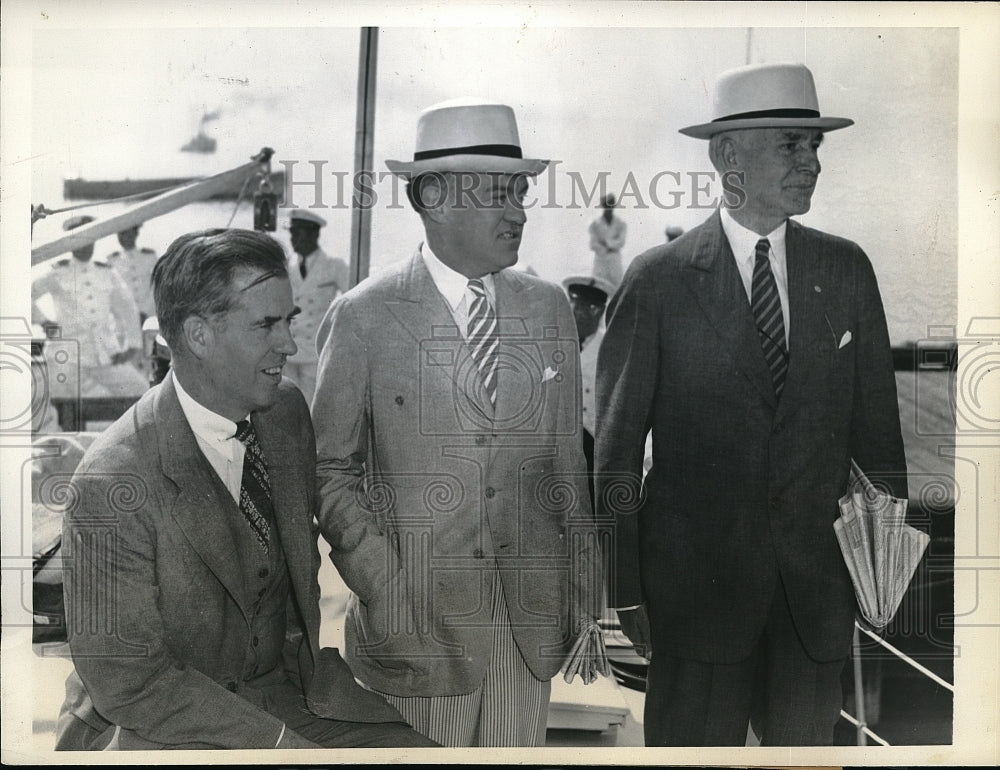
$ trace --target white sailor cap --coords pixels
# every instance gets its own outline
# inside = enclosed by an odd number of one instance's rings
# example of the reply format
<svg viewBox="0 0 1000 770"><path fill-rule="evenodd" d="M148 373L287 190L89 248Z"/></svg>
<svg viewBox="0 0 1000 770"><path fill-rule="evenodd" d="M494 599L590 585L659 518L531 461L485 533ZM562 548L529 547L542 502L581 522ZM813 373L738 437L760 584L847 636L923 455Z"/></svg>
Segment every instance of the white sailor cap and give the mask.
<svg viewBox="0 0 1000 770"><path fill-rule="evenodd" d="M326 220L309 210L297 208L292 211L289 216L290 221L294 222L296 220L312 224L321 227L327 225Z"/></svg>

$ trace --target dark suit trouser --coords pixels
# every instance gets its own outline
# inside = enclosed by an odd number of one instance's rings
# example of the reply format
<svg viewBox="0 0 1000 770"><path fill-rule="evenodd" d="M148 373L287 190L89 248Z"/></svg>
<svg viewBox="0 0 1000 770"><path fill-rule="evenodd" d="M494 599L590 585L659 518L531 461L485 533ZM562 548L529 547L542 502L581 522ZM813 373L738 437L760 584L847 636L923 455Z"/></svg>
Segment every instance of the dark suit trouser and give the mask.
<svg viewBox="0 0 1000 770"><path fill-rule="evenodd" d="M821 663L809 658L795 630L782 583L779 578L763 634L748 659L732 664L714 664L663 655L657 644L663 625L672 622L671 618L659 616L651 609L653 655L647 681L644 720L645 745L650 746L745 746L748 724L752 720L755 733L761 737L761 745L831 745L842 702L840 677L846 658Z"/></svg>
<svg viewBox="0 0 1000 770"><path fill-rule="evenodd" d="M439 745L415 731L404 722L384 723L370 723L342 721L317 717L308 711L302 693L289 684L274 689L268 693L268 711L285 722L286 728L311 741L325 747L366 748L425 747Z"/></svg>

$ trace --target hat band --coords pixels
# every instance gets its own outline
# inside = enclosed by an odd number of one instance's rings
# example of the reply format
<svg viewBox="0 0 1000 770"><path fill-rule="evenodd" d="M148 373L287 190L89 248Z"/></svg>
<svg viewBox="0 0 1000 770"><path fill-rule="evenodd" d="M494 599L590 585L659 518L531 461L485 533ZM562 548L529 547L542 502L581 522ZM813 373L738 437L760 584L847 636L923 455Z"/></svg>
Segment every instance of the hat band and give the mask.
<svg viewBox="0 0 1000 770"><path fill-rule="evenodd" d="M744 112L717 118L711 122L715 123L739 120L763 118L819 118L820 114L816 110L796 108L787 108L783 109L776 109Z"/></svg>
<svg viewBox="0 0 1000 770"><path fill-rule="evenodd" d="M454 155L464 154L497 156L518 159L522 159L522 151L519 146L506 144L485 144L414 152L414 161L420 161L434 159Z"/></svg>

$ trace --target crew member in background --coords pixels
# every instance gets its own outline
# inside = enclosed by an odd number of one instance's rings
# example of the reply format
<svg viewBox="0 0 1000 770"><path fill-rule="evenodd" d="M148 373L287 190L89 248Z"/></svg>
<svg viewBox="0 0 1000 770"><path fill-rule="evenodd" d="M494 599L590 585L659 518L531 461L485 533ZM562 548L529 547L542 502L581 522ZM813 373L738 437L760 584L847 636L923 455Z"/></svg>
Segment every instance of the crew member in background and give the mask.
<svg viewBox="0 0 1000 770"><path fill-rule="evenodd" d="M342 259L328 256L318 244L321 227L326 226L326 220L307 209L296 209L291 212L289 230L294 256L290 259L289 272L294 300L301 311L291 329L299 351L286 363L286 373L299 387L307 401L311 402L315 387L317 362L318 358L316 336L319 325L333 299L349 288L349 267Z"/></svg>
<svg viewBox="0 0 1000 770"><path fill-rule="evenodd" d="M616 203L615 195L607 194L601 200L602 214L590 224L589 230L590 238L590 248L594 253L592 274L607 276L616 287L623 278L622 253L627 233L627 224L613 213Z"/></svg>
<svg viewBox="0 0 1000 770"><path fill-rule="evenodd" d="M595 387L598 351L605 329L603 318L607 301L616 288L604 278L592 276L569 276L562 283L567 292L573 312L580 343L581 384L583 443L592 495L593 491L595 416Z"/></svg>
<svg viewBox="0 0 1000 770"><path fill-rule="evenodd" d="M58 258L39 268L40 274L32 281L33 321L48 329L58 325L60 339L78 344L79 366L79 395L85 397L139 397L149 386L143 371L141 330L138 311L132 293L121 277L105 260L93 258L94 245L92 241L74 249L71 257ZM65 221L62 229L69 231L93 221L93 216L79 215Z"/></svg>
<svg viewBox="0 0 1000 770"><path fill-rule="evenodd" d="M140 224L118 232L117 237L121 249L110 254L107 259L108 264L117 270L131 291L139 311L140 324L155 314L151 280L153 268L157 260L157 255L154 250L136 245Z"/></svg>

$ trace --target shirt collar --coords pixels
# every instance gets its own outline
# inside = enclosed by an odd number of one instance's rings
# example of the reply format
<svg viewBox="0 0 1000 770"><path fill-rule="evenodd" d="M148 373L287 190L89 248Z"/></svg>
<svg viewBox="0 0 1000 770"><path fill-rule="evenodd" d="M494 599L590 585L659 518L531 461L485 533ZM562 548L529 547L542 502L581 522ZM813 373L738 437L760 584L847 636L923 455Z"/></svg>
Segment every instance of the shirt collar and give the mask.
<svg viewBox="0 0 1000 770"><path fill-rule="evenodd" d="M737 261L747 263L755 258L756 244L763 236L769 240L772 252L776 254L784 253L784 246L787 227L787 220L783 221L775 230L765 236L759 234L745 227L735 220L726 207L721 207L721 222L725 234Z"/></svg>
<svg viewBox="0 0 1000 770"><path fill-rule="evenodd" d="M438 290L445 299L454 314L461 306L466 293L469 279L442 262L433 252L426 242L421 245L421 253L425 264ZM492 273L480 276L491 303L495 306L494 278Z"/></svg>
<svg viewBox="0 0 1000 770"><path fill-rule="evenodd" d="M212 411L199 403L185 391L175 373L171 371L180 406L193 432L198 436L211 445L220 444L235 438L236 424L232 421Z"/></svg>

